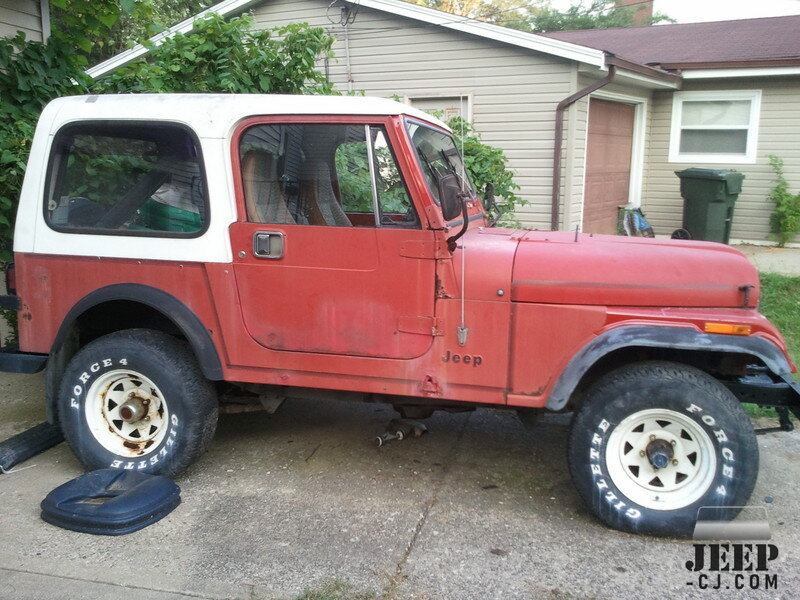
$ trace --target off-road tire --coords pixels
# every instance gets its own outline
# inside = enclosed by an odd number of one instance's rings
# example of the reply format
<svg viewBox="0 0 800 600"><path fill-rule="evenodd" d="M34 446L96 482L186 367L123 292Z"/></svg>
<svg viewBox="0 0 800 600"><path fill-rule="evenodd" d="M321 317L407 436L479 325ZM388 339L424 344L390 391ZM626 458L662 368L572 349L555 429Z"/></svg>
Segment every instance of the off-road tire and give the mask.
<svg viewBox="0 0 800 600"><path fill-rule="evenodd" d="M716 518L732 519L747 502L755 485L759 463L758 446L751 422L737 399L722 383L696 368L671 362L641 362L620 368L604 376L588 390L584 403L574 416L569 436L568 459L571 476L580 496L595 515L610 527L627 532L676 537L691 537L701 507L729 507L714 512ZM655 469L649 453L670 445L673 453L664 468Z"/></svg>
<svg viewBox="0 0 800 600"><path fill-rule="evenodd" d="M88 469L110 468L127 469L173 477L184 470L208 448L216 428L218 405L215 388L203 375L193 354L183 342L161 332L143 329L130 329L109 334L91 342L73 356L64 372L58 395L58 411L65 438L76 455ZM131 414L130 405L142 412L144 417L128 422L121 417Z"/></svg>

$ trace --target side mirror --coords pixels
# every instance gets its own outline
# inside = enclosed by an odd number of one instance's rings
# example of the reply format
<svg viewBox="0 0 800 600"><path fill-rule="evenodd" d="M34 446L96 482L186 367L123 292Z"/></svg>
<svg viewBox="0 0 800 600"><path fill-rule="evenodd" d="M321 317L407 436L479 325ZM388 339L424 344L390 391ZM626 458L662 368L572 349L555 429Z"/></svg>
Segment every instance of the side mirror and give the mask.
<svg viewBox="0 0 800 600"><path fill-rule="evenodd" d="M489 227L494 227L501 217L502 217L503 213L502 209L496 204L494 193L494 183L488 182L485 187L484 200L484 206L489 208L494 212L494 216L488 223Z"/></svg>
<svg viewBox="0 0 800 600"><path fill-rule="evenodd" d="M494 194L495 190L493 182L487 182L485 186L484 199L491 204L494 204L495 198Z"/></svg>
<svg viewBox="0 0 800 600"><path fill-rule="evenodd" d="M439 198L444 219L447 221L453 220L462 213L463 197L461 182L458 176L452 173L442 176L439 180L438 189L439 187Z"/></svg>

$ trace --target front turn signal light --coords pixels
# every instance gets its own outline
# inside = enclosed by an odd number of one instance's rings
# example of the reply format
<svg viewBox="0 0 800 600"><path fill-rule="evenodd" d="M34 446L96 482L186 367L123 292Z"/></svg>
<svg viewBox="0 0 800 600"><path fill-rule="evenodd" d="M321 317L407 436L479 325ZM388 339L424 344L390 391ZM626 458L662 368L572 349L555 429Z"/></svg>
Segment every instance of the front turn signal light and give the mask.
<svg viewBox="0 0 800 600"><path fill-rule="evenodd" d="M708 333L747 336L751 334L751 326L738 324L720 323L706 322L704 325L704 331Z"/></svg>

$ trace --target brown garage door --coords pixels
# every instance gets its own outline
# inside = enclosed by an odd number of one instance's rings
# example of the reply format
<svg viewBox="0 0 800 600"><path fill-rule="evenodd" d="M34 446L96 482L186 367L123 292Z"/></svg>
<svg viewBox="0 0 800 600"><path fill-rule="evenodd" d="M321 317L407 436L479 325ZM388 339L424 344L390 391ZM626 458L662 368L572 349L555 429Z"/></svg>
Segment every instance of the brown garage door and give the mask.
<svg viewBox="0 0 800 600"><path fill-rule="evenodd" d="M595 99L590 99L589 112L583 223L583 231L587 232L612 234L616 232L618 206L628 204L629 198L630 171L635 109L634 105Z"/></svg>

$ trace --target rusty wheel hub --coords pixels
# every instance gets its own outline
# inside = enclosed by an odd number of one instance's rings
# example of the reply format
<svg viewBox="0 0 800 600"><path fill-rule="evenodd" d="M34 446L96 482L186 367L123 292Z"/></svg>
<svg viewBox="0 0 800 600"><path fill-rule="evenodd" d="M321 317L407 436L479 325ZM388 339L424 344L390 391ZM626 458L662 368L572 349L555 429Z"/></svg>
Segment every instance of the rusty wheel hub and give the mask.
<svg viewBox="0 0 800 600"><path fill-rule="evenodd" d="M169 415L166 402L161 392L153 382L143 374L128 370L115 370L102 375L89 388L85 407L87 421L93 434L99 443L114 454L135 457L143 456L155 449L165 436L169 428Z"/></svg>

